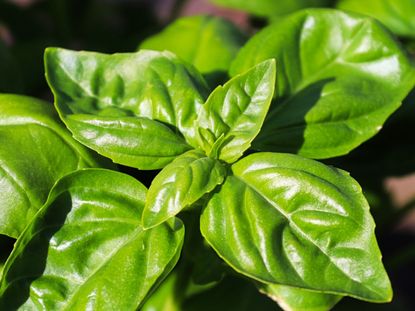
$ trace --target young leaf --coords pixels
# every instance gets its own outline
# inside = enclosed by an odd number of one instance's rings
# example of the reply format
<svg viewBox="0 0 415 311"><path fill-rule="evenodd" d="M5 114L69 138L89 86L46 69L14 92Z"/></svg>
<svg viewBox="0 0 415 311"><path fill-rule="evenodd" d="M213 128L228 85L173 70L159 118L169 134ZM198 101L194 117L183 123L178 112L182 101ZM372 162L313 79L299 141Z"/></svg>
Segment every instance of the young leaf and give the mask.
<svg viewBox="0 0 415 311"><path fill-rule="evenodd" d="M253 142L253 147L259 150L290 152L313 158L327 158L347 153L377 133L388 116L396 109L415 83L415 69L394 39L380 24L369 18L330 9L311 9L299 12L269 26L253 37L241 50L231 68L232 75L242 72L258 62L272 57L276 59L279 65L277 76L277 97L271 108L260 134Z"/></svg>
<svg viewBox="0 0 415 311"><path fill-rule="evenodd" d="M252 141L260 130L271 102L274 90L276 70L275 67L275 60L267 60L257 65L245 73L235 77L222 86L217 87L211 94L201 109L197 122L200 137L199 144L206 152L210 156L220 159L229 163L233 162L240 158L245 151L250 147Z"/></svg>
<svg viewBox="0 0 415 311"><path fill-rule="evenodd" d="M397 35L415 38L415 2L412 0L367 0L363 2L356 0L341 0L337 3L337 7L340 9L359 13L371 16L378 19Z"/></svg>
<svg viewBox="0 0 415 311"><path fill-rule="evenodd" d="M343 297L341 296L321 293L299 288L275 284L259 284L258 286L260 291L265 294L278 303L283 310L292 311L326 311L331 310L336 303Z"/></svg>
<svg viewBox="0 0 415 311"><path fill-rule="evenodd" d="M369 212L369 207L358 184L347 173L298 156L286 154L259 153L246 157L232 166L233 175L227 177L219 192L214 194L202 214L201 221L202 234L223 259L237 271L265 283L275 283L342 295L347 295L368 301L381 302L390 301L392 294L389 280L381 262L381 256L374 234L374 223Z"/></svg>
<svg viewBox="0 0 415 311"><path fill-rule="evenodd" d="M154 179L149 189L143 214L143 226L146 228L151 228L161 223L177 214L183 209L193 204L204 195L215 189L217 185L221 184L226 173L226 169L219 161L209 158L201 152L193 150L182 155L176 159L162 170Z"/></svg>
<svg viewBox="0 0 415 311"><path fill-rule="evenodd" d="M84 118L87 114L92 120L95 116L106 117L108 121L113 120L115 124L121 117L143 117L164 123L172 127L179 140L182 134L190 144L196 146L195 137L194 122L197 117L197 112L207 96L207 88L205 82L198 72L181 61L170 52L143 51L131 53L109 55L90 52L78 52L54 48L48 48L45 53L45 63L47 80L55 96L55 105L63 120L79 140L81 135L84 141L89 141L88 145L92 147L101 144L93 137L89 137L88 130L81 131L81 125L75 129L67 119L71 118ZM124 143L117 141L122 138L112 136L112 140L106 142L107 148L116 148ZM135 145L129 151L127 143L123 152L129 156L136 154ZM155 152L150 143L148 152L151 157ZM143 156L147 148L140 151L139 156ZM159 160L154 156L155 161Z"/></svg>
<svg viewBox="0 0 415 311"><path fill-rule="evenodd" d="M192 64L204 75L206 79L210 80L221 73L227 73L231 63L239 49L245 41L245 37L236 26L224 19L212 16L191 16L180 18L172 23L160 33L153 36L145 40L140 46L141 49L147 49L163 51L166 50L171 51L184 60Z"/></svg>
<svg viewBox="0 0 415 311"><path fill-rule="evenodd" d="M141 215L146 193L146 188L130 176L107 170L90 169L75 172L62 178L52 190L47 202L38 213L36 217L19 238L15 247L6 264L0 288L0 306L1 310L21 309L64 310L136 310L148 294L173 268L178 259L183 242L184 228L180 220L174 219L155 228L144 231L141 225Z"/></svg>
<svg viewBox="0 0 415 311"><path fill-rule="evenodd" d="M0 99L0 228L0 233L17 238L38 210L44 203L51 188L58 179L70 172L81 168L90 167L110 166L110 164L104 161L73 139L60 120L56 112L51 104L30 97L1 94Z"/></svg>

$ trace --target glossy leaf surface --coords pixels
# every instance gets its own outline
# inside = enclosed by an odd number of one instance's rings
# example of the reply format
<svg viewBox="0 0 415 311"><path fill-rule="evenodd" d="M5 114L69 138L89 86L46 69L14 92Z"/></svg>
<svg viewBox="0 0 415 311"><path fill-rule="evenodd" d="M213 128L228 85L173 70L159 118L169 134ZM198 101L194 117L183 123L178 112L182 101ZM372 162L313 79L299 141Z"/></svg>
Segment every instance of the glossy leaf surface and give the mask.
<svg viewBox="0 0 415 311"><path fill-rule="evenodd" d="M206 83L197 71L182 62L174 55L168 52L147 51L145 50L135 53L115 54L111 55L89 52L78 52L53 48L48 48L45 53L45 62L47 79L55 97L55 105L64 121L76 137L80 136L89 141L88 145L92 147L100 142L88 136L88 130L81 132L79 128L73 129L71 123L67 121L70 117L75 119L87 116L94 118L95 116L104 117L115 122L121 117L143 117L164 123L172 127L174 132L180 137L179 131L190 144L194 143L195 134L193 123L197 116L197 112L207 96ZM113 148L118 148L118 140L123 138L121 133L114 135L110 132L109 134L114 141L107 141L106 145L113 143ZM135 154L134 143L126 142L126 148L132 143L133 149L129 152L123 150L123 153ZM149 154L153 153L154 147L149 144Z"/></svg>
<svg viewBox="0 0 415 311"><path fill-rule="evenodd" d="M290 311L326 311L331 310L336 303L342 298L341 296L321 293L299 288L274 284L261 284L259 287L260 291L265 294L278 303L283 310Z"/></svg>
<svg viewBox="0 0 415 311"><path fill-rule="evenodd" d="M239 159L242 155L250 146L252 141L259 132L264 120L273 96L274 90L276 70L274 60L268 60L261 63L244 73L235 77L222 86L217 87L211 94L202 108L199 114L197 121L199 128L200 140L199 144L206 152L210 156L231 163Z"/></svg>
<svg viewBox="0 0 415 311"><path fill-rule="evenodd" d="M272 57L277 60L277 97L271 108L260 134L253 143L253 147L265 151L279 151L295 153L312 158L329 158L347 153L377 133L388 116L396 109L415 83L415 69L394 39L381 25L371 19L330 9L311 9L296 13L266 28L253 37L241 50L231 68L232 75L245 71L258 62Z"/></svg>
<svg viewBox="0 0 415 311"><path fill-rule="evenodd" d="M200 151L189 151L176 159L162 170L154 179L149 189L143 214L143 226L147 228L155 226L177 214L183 209L190 206L207 193L211 192L219 184L221 184L226 173L226 169L220 162L210 158Z"/></svg>
<svg viewBox="0 0 415 311"><path fill-rule="evenodd" d="M203 74L209 79L209 76L219 72L227 72L233 59L245 40L244 36L235 25L224 19L212 16L192 16L181 18L172 23L160 33L153 36L145 40L140 46L141 49L159 50L160 51L167 50L172 52L184 60L192 64Z"/></svg>
<svg viewBox="0 0 415 311"><path fill-rule="evenodd" d="M74 140L59 119L53 105L30 97L2 94L0 100L0 233L16 238L44 203L50 190L56 181L64 175L80 168L105 166L110 164L104 162L96 155Z"/></svg>
<svg viewBox="0 0 415 311"><path fill-rule="evenodd" d="M0 289L0 306L2 310L17 308L35 310L136 310L152 288L157 284L171 271L178 259L183 241L184 228L180 220L176 219L150 230L144 231L140 224L147 189L132 177L114 171L90 169L76 172L61 179L51 192L47 202L18 240L15 248L6 264Z"/></svg>
<svg viewBox="0 0 415 311"><path fill-rule="evenodd" d="M286 14L291 13L304 8L311 7L318 7L328 5L330 2L330 0L277 0L279 1L271 0L257 0L253 1L239 0L210 0L217 4L232 8L242 10L251 13L255 15L264 16L277 16Z"/></svg>
<svg viewBox="0 0 415 311"><path fill-rule="evenodd" d="M135 117L120 117L116 118L112 117L79 114L68 116L65 121L67 125L73 132L76 139L87 146L101 154L112 159L114 162L134 167L140 169L158 169L164 167L178 156L191 149L184 139L162 123L145 118Z"/></svg>
<svg viewBox="0 0 415 311"><path fill-rule="evenodd" d="M286 154L259 153L244 158L232 166L233 174L226 179L219 192L213 195L201 217L201 226L202 234L223 259L237 271L265 283L275 283L343 295L347 295L370 301L382 302L391 300L392 293L389 281L381 261L381 256L374 234L374 223L369 212L369 207L358 184L345 172L298 156Z"/></svg>
<svg viewBox="0 0 415 311"><path fill-rule="evenodd" d="M363 2L356 0L341 0L336 4L339 9L351 11L371 16L377 19L387 26L392 31L398 35L402 36L415 38L415 1L411 0L367 0Z"/></svg>

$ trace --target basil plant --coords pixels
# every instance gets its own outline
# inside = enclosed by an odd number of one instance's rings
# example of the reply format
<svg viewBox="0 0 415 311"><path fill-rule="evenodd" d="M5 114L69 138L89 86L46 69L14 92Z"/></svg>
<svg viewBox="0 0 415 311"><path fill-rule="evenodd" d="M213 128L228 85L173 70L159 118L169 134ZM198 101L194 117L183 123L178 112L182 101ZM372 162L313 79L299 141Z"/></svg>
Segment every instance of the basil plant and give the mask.
<svg viewBox="0 0 415 311"><path fill-rule="evenodd" d="M46 77L55 99L55 109L75 140L71 144L87 155L87 148L116 163L141 170L160 170L148 189L131 176L105 168L109 165L92 162L62 177L53 186L44 202L21 232L9 231L18 237L15 247L5 265L0 287L0 310L174 310L166 307L154 308L149 305L176 273L191 274L195 271L215 275L215 262L221 259L220 268L252 281L258 290L272 298L285 310L329 310L344 296L379 303L392 300L391 285L381 260L381 255L374 232L375 225L360 186L347 172L315 161L345 154L378 132L388 116L396 110L415 82L414 66L388 32L374 20L338 11L313 9L299 12L268 26L250 39L229 65L230 80L210 90L201 73L191 64L170 52L151 50L151 40L146 43L147 50L111 55L49 47L45 53ZM182 253L181 262L193 257L192 273L185 269L174 269ZM219 279L208 275L201 283L213 285ZM15 221L12 216L4 215L1 224ZM12 122L2 122L1 130L11 128ZM44 124L29 118L20 118L31 124ZM178 305L175 310L186 309Z"/></svg>

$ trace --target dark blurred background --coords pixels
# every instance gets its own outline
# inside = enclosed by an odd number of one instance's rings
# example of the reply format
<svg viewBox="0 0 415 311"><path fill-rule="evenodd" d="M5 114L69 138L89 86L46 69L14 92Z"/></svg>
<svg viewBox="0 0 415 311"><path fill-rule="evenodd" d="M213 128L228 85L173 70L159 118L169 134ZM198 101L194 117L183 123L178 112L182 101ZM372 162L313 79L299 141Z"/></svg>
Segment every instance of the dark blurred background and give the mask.
<svg viewBox="0 0 415 311"><path fill-rule="evenodd" d="M7 58L8 68L1 68L0 85L5 84L4 91L49 98L49 92L43 76L43 53L45 48L49 46L56 46L79 50L89 50L109 53L135 51L139 43L145 38L159 31L170 22L181 16L206 13L224 16L234 21L242 27L248 27L248 15L244 13L217 7L204 0L182 1L178 0L29 0L0 0L0 45L0 57ZM2 79L10 81L1 83ZM8 77L3 76L6 71Z"/></svg>

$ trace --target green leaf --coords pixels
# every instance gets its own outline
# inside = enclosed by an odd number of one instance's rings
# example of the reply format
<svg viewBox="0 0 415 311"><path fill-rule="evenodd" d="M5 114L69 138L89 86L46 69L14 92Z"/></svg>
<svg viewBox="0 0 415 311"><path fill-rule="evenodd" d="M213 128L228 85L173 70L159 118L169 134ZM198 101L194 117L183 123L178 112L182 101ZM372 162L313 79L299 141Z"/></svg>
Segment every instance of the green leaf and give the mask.
<svg viewBox="0 0 415 311"><path fill-rule="evenodd" d="M177 296L179 296L177 292L181 289L177 287L181 285L179 276L177 272L173 270L168 276L160 285L157 289L149 298L144 304L140 310L143 311L181 311L180 306L180 301L182 297L178 298Z"/></svg>
<svg viewBox="0 0 415 311"><path fill-rule="evenodd" d="M149 189L143 214L143 227L150 228L155 226L178 214L181 210L192 205L204 195L210 192L223 182L226 171L225 167L218 161L207 157L200 151L193 150L186 153L176 159L162 170L154 179Z"/></svg>
<svg viewBox="0 0 415 311"><path fill-rule="evenodd" d="M247 157L232 166L233 175L228 176L220 190L213 195L201 217L201 232L209 243L228 264L241 273L265 283L274 283L315 290L333 294L346 295L373 302L385 302L391 300L392 294L390 283L381 261L381 256L374 234L374 223L369 211L369 207L358 184L345 172L298 156L286 154L259 153Z"/></svg>
<svg viewBox="0 0 415 311"><path fill-rule="evenodd" d="M161 168L168 164L178 156L192 148L183 139L162 123L145 118L135 117L120 117L116 118L112 117L77 114L75 115L69 115L66 119L66 125L74 132L74 137L80 142L101 154L112 159L114 162L145 170Z"/></svg>
<svg viewBox="0 0 415 311"><path fill-rule="evenodd" d="M286 14L291 13L298 10L309 7L317 7L329 5L331 1L329 0L277 0L279 1L271 0L257 0L253 1L239 0L211 0L212 2L223 6L241 10L251 13L255 15L263 16L267 17L272 16L277 16Z"/></svg>
<svg viewBox="0 0 415 311"><path fill-rule="evenodd" d="M367 0L363 2L358 0L341 0L336 4L339 9L351 11L371 16L378 19L384 24L393 32L398 35L408 37L415 38L415 2L412 0Z"/></svg>
<svg viewBox="0 0 415 311"><path fill-rule="evenodd" d="M213 91L200 111L197 121L199 128L199 145L205 150L208 155L222 160L231 163L239 159L242 155L250 146L252 141L259 132L263 123L271 102L274 90L276 72L275 65L275 60L267 60L257 65L246 72L233 78L223 86L219 86Z"/></svg>
<svg viewBox="0 0 415 311"><path fill-rule="evenodd" d="M342 297L342 296L321 293L303 289L275 284L260 284L258 286L260 291L265 294L278 303L283 310L292 311L326 311L331 309Z"/></svg>
<svg viewBox="0 0 415 311"><path fill-rule="evenodd" d="M167 50L173 52L182 59L192 64L208 79L222 73L227 73L231 63L239 49L245 41L245 37L236 26L224 19L212 16L190 16L177 19L161 32L145 40L140 46L141 49L148 49L162 51Z"/></svg>
<svg viewBox="0 0 415 311"><path fill-rule="evenodd" d="M60 121L56 112L51 104L32 98L23 96L0 94L0 229L0 233L17 238L41 206L45 203L48 193L57 180L68 173L81 168L89 167L110 166L107 162L102 161L96 154L91 152L72 138L70 133Z"/></svg>
<svg viewBox="0 0 415 311"><path fill-rule="evenodd" d="M131 53L109 55L90 52L78 52L54 48L48 48L45 53L45 63L47 80L55 96L55 105L62 118L77 139L83 139L83 143L93 148L100 144L99 139L94 136L90 137L88 130L81 130L82 124L73 129L73 124L67 120L93 119L97 116L106 118L106 123L112 120L114 125L120 118L129 117L143 117L164 123L172 128L172 132L177 135L172 144L182 140L181 133L190 145L196 146L195 137L194 122L197 117L197 112L207 96L207 88L205 82L198 72L181 61L175 56L169 52L143 51ZM119 124L117 133L108 133L112 139L106 142L106 147L116 149L122 144L126 149L120 148L119 152L131 156L135 156L137 152L135 143L128 151L129 143L120 142L123 138L122 128L124 124ZM154 154L158 150L150 143L138 156L142 157L147 152L154 161L162 160L154 158ZM131 164L122 162L126 165L135 165L135 161ZM180 145L173 149L181 149ZM130 131L130 125L125 131ZM160 158L165 156L163 151Z"/></svg>
<svg viewBox="0 0 415 311"><path fill-rule="evenodd" d="M276 98L272 105L261 132L253 143L253 147L259 150L295 153L312 158L329 158L347 153L377 133L388 116L398 108L401 102L415 84L415 69L394 39L381 25L371 19L330 9L312 9L299 12L267 27L252 38L241 50L231 68L232 76L245 70L262 60L275 58L278 64Z"/></svg>
<svg viewBox="0 0 415 311"><path fill-rule="evenodd" d="M176 219L150 230L143 230L140 224L146 192L145 187L130 176L109 170L87 169L70 174L61 179L52 190L46 203L18 240L16 246L6 264L0 288L0 309L61 310L136 310L148 294L171 270L178 260L184 237L184 228L180 220Z"/></svg>
<svg viewBox="0 0 415 311"><path fill-rule="evenodd" d="M227 265L223 262L201 236L202 241L200 241L198 247L194 249L195 253L192 259L195 262L191 277L195 285L205 286L215 284L221 281L224 277L226 273L229 269Z"/></svg>
<svg viewBox="0 0 415 311"><path fill-rule="evenodd" d="M183 304L181 310L186 311L210 311L214 310L221 311L231 310L246 311L258 310L265 311L274 311L277 309L274 302L263 295L261 295L252 283L245 279L228 276L217 285L207 290L189 297Z"/></svg>

